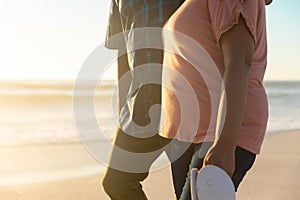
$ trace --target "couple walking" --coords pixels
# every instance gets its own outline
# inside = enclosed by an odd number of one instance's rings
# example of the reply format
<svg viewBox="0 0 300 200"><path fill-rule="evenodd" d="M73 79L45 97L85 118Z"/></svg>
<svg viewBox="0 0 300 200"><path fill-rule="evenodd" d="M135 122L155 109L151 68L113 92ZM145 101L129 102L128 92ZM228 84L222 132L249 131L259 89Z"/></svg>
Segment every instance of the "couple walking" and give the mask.
<svg viewBox="0 0 300 200"><path fill-rule="evenodd" d="M140 183L147 178L151 165L162 152L166 152L171 164L173 183L176 198L182 200L191 200L189 174L191 168L200 168L206 165L215 165L225 170L232 179L236 190L247 172L252 166L263 142L268 116L267 98L262 84L267 62L267 50L265 6L272 1L256 0L112 0L107 35L106 46L111 49L117 49L119 53L118 62L119 94L120 118L109 165L103 179L103 187L112 200L142 200L147 199ZM162 110L156 105L162 105Z"/></svg>

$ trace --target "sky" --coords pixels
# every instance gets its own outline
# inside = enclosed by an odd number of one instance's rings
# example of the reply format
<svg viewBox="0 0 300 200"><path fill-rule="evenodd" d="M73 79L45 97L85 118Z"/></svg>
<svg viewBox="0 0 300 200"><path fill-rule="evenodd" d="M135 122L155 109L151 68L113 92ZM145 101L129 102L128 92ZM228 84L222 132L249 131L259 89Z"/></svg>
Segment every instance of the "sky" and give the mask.
<svg viewBox="0 0 300 200"><path fill-rule="evenodd" d="M0 0L0 79L24 80L25 79L35 80L64 79L75 79L84 61L93 50L104 42L110 1L108 0L9 0ZM267 8L267 22L269 51L268 60L268 65L265 79L270 80L300 80L300 61L299 57L300 37L300 0L273 0L273 4ZM106 78L113 79L116 77L116 66L114 65L106 74Z"/></svg>

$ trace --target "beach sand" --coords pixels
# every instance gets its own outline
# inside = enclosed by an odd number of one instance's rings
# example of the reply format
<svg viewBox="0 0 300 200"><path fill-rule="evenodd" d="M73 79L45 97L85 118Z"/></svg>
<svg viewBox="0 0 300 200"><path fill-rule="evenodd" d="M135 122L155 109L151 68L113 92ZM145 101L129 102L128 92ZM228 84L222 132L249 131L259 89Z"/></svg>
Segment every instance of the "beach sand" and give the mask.
<svg viewBox="0 0 300 200"><path fill-rule="evenodd" d="M245 179L240 186L237 196L237 200L296 200L300 199L300 155L300 147L299 143L300 139L300 131L272 134L267 137L264 143L261 155L259 155L252 170L248 173ZM89 176L82 178L76 178L68 180L62 180L39 183L5 186L0 186L0 199L9 200L79 200L87 199L88 200L104 200L109 199L105 194L101 186L101 173L97 175ZM148 178L143 184L143 186L148 196L149 200L169 200L173 199L173 192L171 179L170 166L166 168L152 172ZM57 156L58 161L64 158L69 159L68 154L84 153L84 149L78 146L80 144L54 148L52 147L44 147L44 150L35 153L36 155L45 153L47 150L49 156ZM85 162L90 163L96 162L90 157L79 161L81 164ZM23 167L20 161L19 166ZM19 152L17 148L14 152ZM27 154L25 150L24 156Z"/></svg>

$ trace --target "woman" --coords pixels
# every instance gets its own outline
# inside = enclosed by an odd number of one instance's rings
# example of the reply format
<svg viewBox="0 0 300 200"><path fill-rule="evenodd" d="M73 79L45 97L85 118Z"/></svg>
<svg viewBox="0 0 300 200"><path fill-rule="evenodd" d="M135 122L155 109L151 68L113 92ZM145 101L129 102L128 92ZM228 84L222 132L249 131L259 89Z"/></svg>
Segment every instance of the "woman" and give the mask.
<svg viewBox="0 0 300 200"><path fill-rule="evenodd" d="M265 133L268 116L268 108L266 94L262 84L267 62L267 50L265 5L272 1L254 0L187 0L173 15L165 25L164 41L166 49L164 57L164 80L169 89L163 89L163 106L165 110L165 122L160 134L164 137L177 140L183 143L191 143L196 145L192 161L188 158L179 158L172 166L172 170L177 170L178 166L182 168L200 168L206 165L216 165L225 170L231 177L236 189L247 172L253 165L256 155L259 154ZM185 186L182 191L176 192L177 199L183 200L190 199L189 174L186 180L177 180L175 176L173 181ZM192 44L187 44L180 32L199 45L198 51ZM192 99L193 97L197 98L198 106L190 106L190 101L180 99ZM188 115L181 116L183 109L188 109ZM188 86L182 80L183 76L193 91L188 90ZM216 101L220 109L215 109ZM218 95L218 101L212 100ZM195 112L199 108L199 115ZM196 129L190 130L196 125ZM222 83L224 87L220 90ZM217 72L212 69L217 68Z"/></svg>

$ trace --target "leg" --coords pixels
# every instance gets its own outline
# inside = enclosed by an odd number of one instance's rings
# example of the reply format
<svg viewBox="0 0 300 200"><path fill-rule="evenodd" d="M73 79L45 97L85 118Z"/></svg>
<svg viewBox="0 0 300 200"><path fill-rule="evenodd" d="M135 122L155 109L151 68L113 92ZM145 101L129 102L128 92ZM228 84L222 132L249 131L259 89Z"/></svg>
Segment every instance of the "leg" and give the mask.
<svg viewBox="0 0 300 200"><path fill-rule="evenodd" d="M190 182L190 172L192 168L196 168L198 169L202 168L204 156L200 156L202 157L200 158L199 159L200 149L202 153L202 151L201 146L202 148L203 143L199 143L201 144L197 144L195 148L194 153L189 166L189 169L185 176L185 183L181 193L180 198L177 197L178 199L183 200L189 200L191 199ZM208 148L206 148L204 153L206 154ZM208 144L210 145L212 143L204 143L204 144ZM208 145L204 145L206 146Z"/></svg>
<svg viewBox="0 0 300 200"><path fill-rule="evenodd" d="M233 182L235 186L236 192L237 190L239 185L243 179L246 174L248 170L250 170L254 163L256 156L256 155L240 147L238 147L236 148L235 157L235 171L232 178Z"/></svg>
<svg viewBox="0 0 300 200"><path fill-rule="evenodd" d="M235 170L234 174L232 178L236 191L237 191L239 185L243 179L249 169L252 167L256 157L256 155L242 148L237 146L236 148L235 155ZM180 197L180 200L189 200L191 199L190 186L190 172L192 168L196 168L201 169L203 164L203 160L205 155L208 150L208 147L213 143L204 143L196 146L194 155L193 156L190 166L189 173L188 171L187 176L183 191ZM202 149L201 153L200 154L200 149ZM200 147L203 146L203 148Z"/></svg>
<svg viewBox="0 0 300 200"><path fill-rule="evenodd" d="M111 200L124 200L131 199L142 200L146 200L147 198L143 191L142 186L140 182L146 179L148 175L148 173L129 173L116 170L112 168L108 168L103 180L102 184L105 191L109 196Z"/></svg>
<svg viewBox="0 0 300 200"><path fill-rule="evenodd" d="M166 151L170 161L171 161L172 177L173 181L173 185L175 192L176 198L179 199L183 187L185 183L186 178L186 174L188 173L190 163L194 152L195 144L191 143L183 142L174 139L173 138L172 143ZM181 154L183 155L176 156L177 153Z"/></svg>
<svg viewBox="0 0 300 200"><path fill-rule="evenodd" d="M136 138L129 135L118 129L116 135L115 142L115 146L127 151L133 153L138 153L142 155L142 153L152 152L157 151L154 153L152 153L150 157L148 155L145 159L141 156L133 162L128 158L118 152L115 147L112 151L110 164L105 175L103 179L103 187L105 191L110 197L113 200L146 200L147 198L145 194L142 189L142 185L139 183L147 178L149 169L151 165L161 153L163 150L160 145L160 138L158 135L148 138ZM132 171L125 170L127 169L133 169ZM134 169L139 169L135 173ZM123 168L125 166L128 168Z"/></svg>

